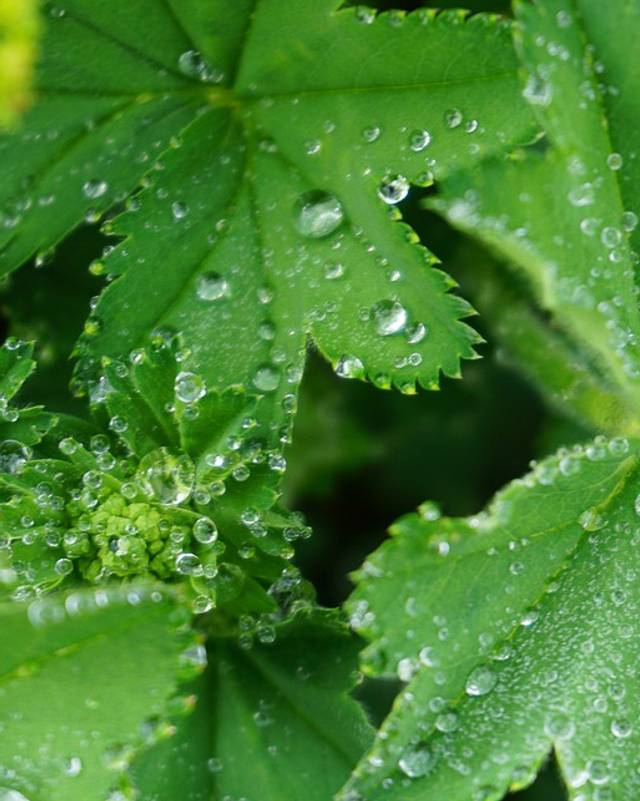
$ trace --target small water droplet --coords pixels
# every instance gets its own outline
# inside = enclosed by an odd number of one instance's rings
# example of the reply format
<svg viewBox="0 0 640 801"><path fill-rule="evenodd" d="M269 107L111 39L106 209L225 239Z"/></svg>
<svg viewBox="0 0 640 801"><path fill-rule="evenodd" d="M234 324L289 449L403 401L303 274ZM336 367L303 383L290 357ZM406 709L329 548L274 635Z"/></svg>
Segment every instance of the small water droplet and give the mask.
<svg viewBox="0 0 640 801"><path fill-rule="evenodd" d="M445 122L446 126L450 129L454 129L460 126L463 120L463 116L460 110L456 108L453 108L448 110L445 114Z"/></svg>
<svg viewBox="0 0 640 801"><path fill-rule="evenodd" d="M296 225L298 230L303 236L311 238L322 238L327 236L337 229L342 223L344 219L344 211L341 203L335 196L321 191L307 192L299 198L296 204Z"/></svg>
<svg viewBox="0 0 640 801"><path fill-rule="evenodd" d="M90 199L96 199L105 195L108 190L108 184L104 181L95 179L97 180L89 180L83 184L83 192L86 197Z"/></svg>
<svg viewBox="0 0 640 801"><path fill-rule="evenodd" d="M431 135L427 130L423 129L421 130L417 130L412 133L409 140L411 149L416 152L420 152L426 148L431 142Z"/></svg>

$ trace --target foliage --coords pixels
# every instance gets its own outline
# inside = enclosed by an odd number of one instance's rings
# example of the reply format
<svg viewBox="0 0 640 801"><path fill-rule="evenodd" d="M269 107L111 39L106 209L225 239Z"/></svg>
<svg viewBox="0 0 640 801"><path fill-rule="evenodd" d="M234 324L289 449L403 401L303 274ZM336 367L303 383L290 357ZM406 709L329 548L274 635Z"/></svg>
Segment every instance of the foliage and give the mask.
<svg viewBox="0 0 640 801"><path fill-rule="evenodd" d="M639 790L637 700L640 333L637 280L638 240L637 0L516 2L512 17L487 13L506 4L474 2L470 10L375 10L331 0L139 0L67 0L42 4L40 53L31 90L28 79L37 26L32 5L0 2L0 119L15 126L0 136L0 267L8 337L0 352L0 606L5 633L0 651L0 801L178 801L299 799L492 801L512 792L533 800L559 793L551 756L573 801L634 801ZM476 359L486 336L509 366L468 364L465 383L455 387L464 360ZM459 278L483 316L474 329L466 322L475 312L450 275ZM357 564L353 592L340 610L343 575ZM381 545L383 526L401 514Z"/></svg>

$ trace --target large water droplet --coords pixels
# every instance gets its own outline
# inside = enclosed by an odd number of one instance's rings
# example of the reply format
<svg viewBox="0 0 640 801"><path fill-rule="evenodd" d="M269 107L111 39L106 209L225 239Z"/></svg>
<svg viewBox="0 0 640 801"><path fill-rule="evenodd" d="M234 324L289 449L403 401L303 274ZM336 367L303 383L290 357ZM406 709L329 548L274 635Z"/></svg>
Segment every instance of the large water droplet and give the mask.
<svg viewBox="0 0 640 801"><path fill-rule="evenodd" d="M465 689L468 695L473 696L482 696L488 694L494 688L497 679L494 673L486 666L479 666L472 671L469 675L466 682Z"/></svg>
<svg viewBox="0 0 640 801"><path fill-rule="evenodd" d="M409 192L410 185L405 176L398 174L394 175L386 175L379 187L378 192L379 197L386 203L392 205L399 203L406 198Z"/></svg>
<svg viewBox="0 0 640 801"><path fill-rule="evenodd" d="M207 272L198 277L196 285L196 291L197 295L201 300L210 301L221 299L229 294L229 284L227 280L216 272Z"/></svg>
<svg viewBox="0 0 640 801"><path fill-rule="evenodd" d="M12 474L20 473L26 464L30 457L30 452L28 448L15 440L8 439L0 443L0 472Z"/></svg>
<svg viewBox="0 0 640 801"><path fill-rule="evenodd" d="M203 569L200 560L197 555L189 552L185 552L178 555L176 558L175 566L178 573L185 575L191 575L195 576L202 575Z"/></svg>
<svg viewBox="0 0 640 801"><path fill-rule="evenodd" d="M408 321L408 312L398 301L384 300L373 305L371 310L377 333L383 336L387 336L399 333L404 330Z"/></svg>
<svg viewBox="0 0 640 801"><path fill-rule="evenodd" d="M311 238L322 238L327 236L337 229L342 223L344 219L344 211L341 203L336 197L328 193L320 191L314 191L303 194L297 201L295 209L297 230L304 236Z"/></svg>
<svg viewBox="0 0 640 801"><path fill-rule="evenodd" d="M429 772L435 761L435 757L424 744L420 744L412 750L405 752L398 762L399 767L405 775L411 778L416 778L424 776Z"/></svg>
<svg viewBox="0 0 640 801"><path fill-rule="evenodd" d="M194 537L199 543L207 545L212 543L218 538L218 532L215 522L208 517L201 517L194 523L193 530Z"/></svg>
<svg viewBox="0 0 640 801"><path fill-rule="evenodd" d="M186 455L178 456L172 454L165 448L159 448L142 458L138 472L138 478L142 487L147 494L153 496L160 504L175 505L182 503L190 497L195 479L195 468L190 458Z"/></svg>
<svg viewBox="0 0 640 801"><path fill-rule="evenodd" d="M273 392L278 386L280 382L280 374L278 370L271 365L265 364L257 369L253 377L252 382L257 389L263 392Z"/></svg>
<svg viewBox="0 0 640 801"><path fill-rule="evenodd" d="M345 378L356 378L364 376L364 366L362 361L358 357L350 355L343 355L336 364L335 371L338 376Z"/></svg>
<svg viewBox="0 0 640 801"><path fill-rule="evenodd" d="M192 372L182 371L177 376L175 380L175 393L179 400L187 404L194 403L203 397L206 393L206 386L202 377Z"/></svg>

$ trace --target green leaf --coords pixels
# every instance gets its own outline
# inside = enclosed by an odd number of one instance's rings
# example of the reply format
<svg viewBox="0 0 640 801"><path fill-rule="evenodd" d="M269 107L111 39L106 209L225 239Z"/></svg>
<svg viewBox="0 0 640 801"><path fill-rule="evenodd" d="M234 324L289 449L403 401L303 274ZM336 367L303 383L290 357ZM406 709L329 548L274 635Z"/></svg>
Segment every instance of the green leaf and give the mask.
<svg viewBox="0 0 640 801"><path fill-rule="evenodd" d="M353 626L372 641L364 656L365 669L375 674L395 673L409 685L398 697L374 747L357 770L344 798L389 799L446 798L451 801L500 799L507 789L527 786L551 748L555 750L563 776L576 799L604 784L615 799L635 799L639 783L635 756L638 742L636 681L638 598L636 590L638 530L638 443L601 437L539 463L532 473L501 491L486 512L468 519L441 519L431 504L395 523L392 537L365 564L358 576L359 586L349 604Z"/></svg>
<svg viewBox="0 0 640 801"><path fill-rule="evenodd" d="M112 230L128 238L105 261L103 269L118 277L105 292L83 347L88 358L115 356L143 346L159 327L183 331L190 360L218 389L239 384L266 393L300 373L307 333L343 375L363 377L413 393L416 386L437 387L439 374L458 375L461 358L473 358L478 336L460 320L471 314L470 306L449 292L453 284L386 202L402 200L412 182L426 185L449 170L474 164L479 158L530 137L535 123L519 96L509 23L492 16L422 10L406 15L340 7L339 0L305 0L292 6L284 0L212 4L150 0L134 9L124 0L117 0L106 10L100 3L72 0L49 8L38 80L39 103L26 118L26 136L5 138L0 144L9 170L2 188L3 232L0 241L0 270L9 271L40 249L49 250L86 216L93 220L144 183Z"/></svg>
<svg viewBox="0 0 640 801"><path fill-rule="evenodd" d="M31 85L37 38L39 27L36 0L22 0L18 3L8 0L0 0L0 73L2 80L0 87L0 128L15 123L17 117L31 101Z"/></svg>
<svg viewBox="0 0 640 801"><path fill-rule="evenodd" d="M4 733L0 742L0 793L11 799L34 801L103 801L118 779L118 762L122 760L128 747L141 745L143 724L161 715L174 689L181 666L196 658L176 620L173 600L158 591L132 586L122 590L85 591L34 601L30 604L0 604L3 636L0 654L1 683L0 710Z"/></svg>
<svg viewBox="0 0 640 801"><path fill-rule="evenodd" d="M91 399L98 426L69 416L53 416L34 407L15 413L10 423L0 422L0 431L9 438L0 445L0 520L3 524L2 545L8 549L8 565L12 571L14 597L27 597L63 585L66 589L82 581L100 584L116 579L150 577L181 583L196 613L206 613L217 605L235 620L241 613L278 614L296 600L309 599L312 590L289 561L294 555L293 541L310 533L301 515L287 511L279 505L281 479L286 463L280 449L271 448L255 419L246 414L259 404L232 390L222 394L207 388L199 375L182 370L180 343L158 342L150 350L139 350L130 362L106 360L104 376L94 389Z"/></svg>
<svg viewBox="0 0 640 801"><path fill-rule="evenodd" d="M0 350L0 395L7 401L11 400L20 389L35 367L35 363L32 358L33 346L17 340L11 340L2 346Z"/></svg>
<svg viewBox="0 0 640 801"><path fill-rule="evenodd" d="M139 757L130 770L141 801L209 801L212 797L268 801L303 797L313 801L330 801L371 739L370 729L357 703L348 697L357 663L357 642L330 612L300 613L278 629L275 641L242 648L230 641L213 641L210 648L208 671L189 689L198 697L193 715L175 719L176 734Z"/></svg>
<svg viewBox="0 0 640 801"><path fill-rule="evenodd" d="M624 86L633 80L638 68L630 50L621 49L621 43L640 34L640 11L637 5L620 0L608 5L606 17L596 3L542 0L533 4L520 4L517 8L518 23L516 40L526 69L525 92L549 138L549 147L516 153L509 161L493 159L474 173L459 174L444 184L444 195L433 203L455 226L474 233L524 270L541 305L553 313L574 339L593 352L604 366L619 395L635 405L638 401L640 313L638 309L635 273L639 205L636 184L635 143L638 136L632 101Z"/></svg>
<svg viewBox="0 0 640 801"><path fill-rule="evenodd" d="M571 419L587 432L632 435L639 430L633 404L629 404L629 399L617 393L598 363L576 344L559 326L559 321L548 319L528 296L517 276L493 261L487 253L472 247L467 243L458 258L472 265L473 275L465 276L467 291L473 290L474 302L499 344L499 358L521 373L539 390L552 409Z"/></svg>

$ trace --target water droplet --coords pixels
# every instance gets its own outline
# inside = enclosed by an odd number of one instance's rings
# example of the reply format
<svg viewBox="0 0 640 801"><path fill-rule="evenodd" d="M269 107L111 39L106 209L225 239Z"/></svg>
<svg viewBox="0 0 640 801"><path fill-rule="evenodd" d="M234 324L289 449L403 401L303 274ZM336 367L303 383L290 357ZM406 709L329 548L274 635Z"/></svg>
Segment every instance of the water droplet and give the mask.
<svg viewBox="0 0 640 801"><path fill-rule="evenodd" d="M398 301L386 300L375 303L371 310L377 333L384 337L402 332L405 328L408 321L408 312Z"/></svg>
<svg viewBox="0 0 640 801"><path fill-rule="evenodd" d="M189 212L189 208L184 202L177 201L172 204L171 209L173 217L176 221L182 219L187 216Z"/></svg>
<svg viewBox="0 0 640 801"><path fill-rule="evenodd" d="M196 614L204 614L210 611L214 606L213 600L209 596L205 595L197 595L193 600L191 605L192 611Z"/></svg>
<svg viewBox="0 0 640 801"><path fill-rule="evenodd" d="M345 378L358 378L364 376L364 366L361 360L357 356L343 355L336 364L335 371L338 376Z"/></svg>
<svg viewBox="0 0 640 801"><path fill-rule="evenodd" d="M575 732L575 727L572 721L564 712L556 710L548 714L544 723L544 731L552 740L563 739L570 739Z"/></svg>
<svg viewBox="0 0 640 801"><path fill-rule="evenodd" d="M398 174L394 175L386 175L378 189L378 196L386 203L391 205L399 203L407 197L410 187L408 180L403 175Z"/></svg>
<svg viewBox="0 0 640 801"><path fill-rule="evenodd" d="M160 448L148 454L141 460L138 472L140 483L147 494L154 497L160 504L175 505L182 503L190 497L195 479L195 468L190 458L186 455L178 456L172 454L165 448Z"/></svg>
<svg viewBox="0 0 640 801"><path fill-rule="evenodd" d="M406 339L409 344L416 344L422 341L428 333L427 326L422 323L418 323L411 326L406 329Z"/></svg>
<svg viewBox="0 0 640 801"><path fill-rule="evenodd" d="M495 686L497 680L495 674L486 666L479 666L470 673L465 684L465 689L468 695L473 696L482 696L488 694Z"/></svg>
<svg viewBox="0 0 640 801"><path fill-rule="evenodd" d="M448 110L445 114L445 122L446 126L450 129L454 129L460 126L463 120L463 116L460 110L456 108Z"/></svg>
<svg viewBox="0 0 640 801"><path fill-rule="evenodd" d="M620 153L615 152L610 154L607 158L607 165L611 171L617 171L621 169L623 165L623 158Z"/></svg>
<svg viewBox="0 0 640 801"><path fill-rule="evenodd" d="M381 131L380 127L376 126L371 126L364 129L362 133L363 138L367 143L371 143L375 141L380 137Z"/></svg>
<svg viewBox="0 0 640 801"><path fill-rule="evenodd" d="M630 232L634 230L638 225L638 216L632 211L625 211L622 215L622 220L623 228L626 232Z"/></svg>
<svg viewBox="0 0 640 801"><path fill-rule="evenodd" d="M304 150L307 155L314 155L320 152L321 148L321 144L320 140L316 139L312 139L304 142Z"/></svg>
<svg viewBox="0 0 640 801"><path fill-rule="evenodd" d="M589 508L579 516L579 522L582 528L586 531L596 531L601 529L606 525L606 521L602 515L594 508Z"/></svg>
<svg viewBox="0 0 640 801"><path fill-rule="evenodd" d="M212 543L218 538L218 532L216 524L209 517L203 516L194 523L193 530L194 537L199 543L207 545Z"/></svg>
<svg viewBox="0 0 640 801"><path fill-rule="evenodd" d="M64 557L57 560L54 566L54 570L58 575L63 576L69 575L73 570L73 562L68 558Z"/></svg>
<svg viewBox="0 0 640 801"><path fill-rule="evenodd" d="M203 81L211 81L218 82L222 80L224 76L221 71L212 69L207 63L199 51L195 50L189 50L182 53L178 59L178 69L185 75Z"/></svg>
<svg viewBox="0 0 640 801"><path fill-rule="evenodd" d="M108 186L107 182L99 180L89 180L83 184L83 192L86 197L90 199L96 199L105 195L108 190Z"/></svg>
<svg viewBox="0 0 640 801"><path fill-rule="evenodd" d="M446 733L455 731L458 727L459 723L459 719L457 713L452 711L448 711L440 714L436 719L435 724L436 728L440 731Z"/></svg>
<svg viewBox="0 0 640 801"><path fill-rule="evenodd" d="M15 440L8 439L0 443L0 472L11 474L19 474L24 468L30 457L30 452L28 448Z"/></svg>
<svg viewBox="0 0 640 801"><path fill-rule="evenodd" d="M218 300L229 295L229 284L227 280L216 272L207 272L198 277L196 285L196 292L199 299L206 301L211 301Z"/></svg>
<svg viewBox="0 0 640 801"><path fill-rule="evenodd" d="M265 364L258 368L253 377L252 381L255 387L262 392L272 392L276 390L280 382L280 372L272 366L267 364Z"/></svg>
<svg viewBox="0 0 640 801"><path fill-rule="evenodd" d="M31 801L27 797L20 792L16 790L4 787L0 787L0 801Z"/></svg>
<svg viewBox="0 0 640 801"><path fill-rule="evenodd" d="M614 248L619 244L622 238L621 232L616 227L608 226L602 229L600 238L602 243L608 248Z"/></svg>
<svg viewBox="0 0 640 801"><path fill-rule="evenodd" d="M417 130L412 133L410 137L410 146L413 151L419 152L425 149L431 143L431 135L427 130L423 129L421 130Z"/></svg>
<svg viewBox="0 0 640 801"><path fill-rule="evenodd" d="M551 103L553 96L553 85L536 74L531 74L528 79L522 94L531 104L546 107Z"/></svg>
<svg viewBox="0 0 640 801"><path fill-rule="evenodd" d="M203 569L200 560L197 555L189 552L183 552L176 557L175 566L178 573L185 575L191 575L195 576L202 575Z"/></svg>
<svg viewBox="0 0 640 801"><path fill-rule="evenodd" d="M435 763L435 758L431 751L429 751L425 744L421 744L409 751L405 752L398 762L399 767L405 775L411 778L418 778L426 775Z"/></svg>
<svg viewBox="0 0 640 801"><path fill-rule="evenodd" d="M83 766L81 758L77 756L73 756L68 759L64 769L65 774L70 777L74 777L78 776L81 772Z"/></svg>
<svg viewBox="0 0 640 801"><path fill-rule="evenodd" d="M344 219L344 211L341 203L335 196L321 191L307 192L299 198L295 208L297 229L303 236L311 238L322 238L327 236L337 229L342 223Z"/></svg>
<svg viewBox="0 0 640 801"><path fill-rule="evenodd" d="M206 386L204 381L201 376L191 372L182 371L176 376L175 383L175 393L179 400L187 404L193 403L201 399L206 393Z"/></svg>
<svg viewBox="0 0 640 801"><path fill-rule="evenodd" d="M611 731L614 736L618 738L625 738L629 736L632 732L632 725L628 720L624 719L618 719L611 722Z"/></svg>

